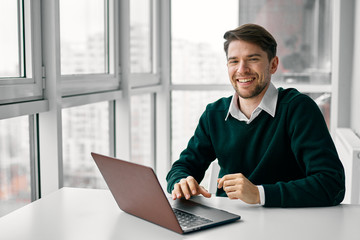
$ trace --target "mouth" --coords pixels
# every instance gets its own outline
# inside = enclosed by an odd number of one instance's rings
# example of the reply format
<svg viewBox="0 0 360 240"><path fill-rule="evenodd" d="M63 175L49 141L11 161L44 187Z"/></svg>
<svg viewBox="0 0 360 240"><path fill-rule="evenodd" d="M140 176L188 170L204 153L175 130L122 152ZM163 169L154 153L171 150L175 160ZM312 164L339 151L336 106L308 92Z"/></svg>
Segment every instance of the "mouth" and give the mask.
<svg viewBox="0 0 360 240"><path fill-rule="evenodd" d="M237 81L241 83L245 83L253 81L255 78L246 78L244 79L237 79Z"/></svg>
<svg viewBox="0 0 360 240"><path fill-rule="evenodd" d="M250 84L254 81L256 80L256 76L234 76L235 83L236 82L240 83L238 84L246 85Z"/></svg>

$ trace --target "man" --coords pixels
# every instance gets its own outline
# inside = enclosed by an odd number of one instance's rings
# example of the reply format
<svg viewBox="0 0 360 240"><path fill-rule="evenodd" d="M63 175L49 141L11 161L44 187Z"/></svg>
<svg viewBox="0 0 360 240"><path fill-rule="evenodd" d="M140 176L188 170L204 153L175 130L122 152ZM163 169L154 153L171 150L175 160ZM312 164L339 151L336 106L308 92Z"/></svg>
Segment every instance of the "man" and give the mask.
<svg viewBox="0 0 360 240"><path fill-rule="evenodd" d="M208 106L200 119L194 135L190 140L187 147L180 155L180 159L175 162L167 176L168 190L172 195L173 199L184 198L188 199L192 196L201 194L206 197L211 197L210 193L198 184L203 179L205 171L213 160L217 159L220 166L217 195L241 200L250 204L259 204L270 207L286 207L329 206L339 204L343 199L345 191L345 183L344 170L339 158L323 117L319 109L312 99L294 89L275 88L271 81L271 75L276 72L279 62L276 52L277 43L271 34L260 26L253 24L247 24L225 33L225 39L224 48L227 58L228 75L235 92L233 96L228 98L222 98Z"/></svg>

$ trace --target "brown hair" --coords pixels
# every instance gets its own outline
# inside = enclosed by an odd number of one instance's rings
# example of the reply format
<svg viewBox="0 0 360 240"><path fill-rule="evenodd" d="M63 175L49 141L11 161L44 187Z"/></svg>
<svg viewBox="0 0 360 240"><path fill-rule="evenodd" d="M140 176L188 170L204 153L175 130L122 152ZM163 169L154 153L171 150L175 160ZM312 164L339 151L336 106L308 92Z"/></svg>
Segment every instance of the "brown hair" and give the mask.
<svg viewBox="0 0 360 240"><path fill-rule="evenodd" d="M267 53L269 61L275 57L276 55L277 44L274 38L266 29L261 26L254 24L245 24L235 29L227 31L224 35L225 42L224 43L224 49L227 57L228 55L228 48L230 43L235 40L240 40L256 44L264 51Z"/></svg>

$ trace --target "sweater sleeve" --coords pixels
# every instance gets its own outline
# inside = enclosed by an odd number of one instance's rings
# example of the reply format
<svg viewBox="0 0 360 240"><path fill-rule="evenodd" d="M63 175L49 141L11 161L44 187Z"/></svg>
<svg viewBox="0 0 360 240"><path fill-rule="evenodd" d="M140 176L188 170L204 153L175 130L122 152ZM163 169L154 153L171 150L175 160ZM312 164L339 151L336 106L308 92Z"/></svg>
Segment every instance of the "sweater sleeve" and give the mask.
<svg viewBox="0 0 360 240"><path fill-rule="evenodd" d="M209 166L211 162L215 159L215 152L213 148L209 134L209 127L207 117L208 112L206 110L200 118L199 122L194 134L189 141L186 149L180 154L180 158L174 163L166 178L168 184L167 186L167 190L170 194L173 189L175 183L179 182L182 178L186 178L188 176L193 176L199 184L204 176L205 172Z"/></svg>
<svg viewBox="0 0 360 240"><path fill-rule="evenodd" d="M280 182L273 184L264 184L265 196L265 206L270 207L296 207L319 206L330 206L339 204L343 200L345 192L345 176L343 167L321 112L317 105L312 99L305 95L300 95L289 103L287 115L287 131L291 144L291 148L299 167L306 173L304 178L287 182Z"/></svg>

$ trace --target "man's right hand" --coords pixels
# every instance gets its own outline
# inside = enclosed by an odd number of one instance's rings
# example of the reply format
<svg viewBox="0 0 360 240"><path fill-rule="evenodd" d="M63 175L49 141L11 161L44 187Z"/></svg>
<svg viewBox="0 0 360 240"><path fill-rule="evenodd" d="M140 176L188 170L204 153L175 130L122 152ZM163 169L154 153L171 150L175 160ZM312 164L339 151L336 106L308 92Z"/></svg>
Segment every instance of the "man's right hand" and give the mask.
<svg viewBox="0 0 360 240"><path fill-rule="evenodd" d="M172 197L174 200L179 199L183 197L188 200L192 196L198 195L200 194L204 196L205 197L209 198L211 197L211 193L209 193L206 189L199 185L195 179L191 176L189 176L189 177L181 179L179 183L174 184L174 189L172 192Z"/></svg>

